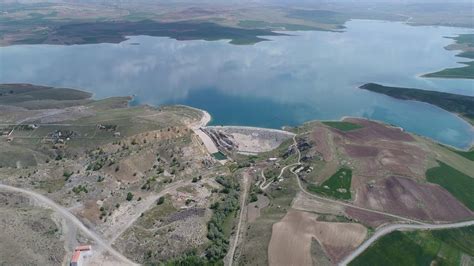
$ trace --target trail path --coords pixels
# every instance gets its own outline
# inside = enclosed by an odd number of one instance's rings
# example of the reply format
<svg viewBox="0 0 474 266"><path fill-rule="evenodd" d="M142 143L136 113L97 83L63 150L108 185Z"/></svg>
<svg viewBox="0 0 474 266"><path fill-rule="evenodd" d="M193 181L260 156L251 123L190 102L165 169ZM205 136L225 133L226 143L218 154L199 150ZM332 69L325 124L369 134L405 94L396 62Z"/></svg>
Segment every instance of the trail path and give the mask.
<svg viewBox="0 0 474 266"><path fill-rule="evenodd" d="M227 254L229 264L227 265L232 266L235 252L236 248L238 244L240 234L241 226L243 220L246 200L248 189L249 177L247 172L243 172L243 183L244 187L240 208L240 214L234 241L231 244L228 255Z"/></svg>
<svg viewBox="0 0 474 266"><path fill-rule="evenodd" d="M118 224L120 226L117 228L113 228L112 232L106 233L105 235L107 239L109 235L110 237L109 241L112 245L129 227L131 227L136 220L140 217L142 213L151 208L152 205L156 204L156 201L161 197L176 190L177 188L185 186L191 184L190 180L186 181L178 181L169 186L166 187L158 193L151 195L137 203L139 204L135 206L130 206L136 210L134 211L128 211L121 214L120 217L117 217L119 221L114 222L114 224Z"/></svg>
<svg viewBox="0 0 474 266"><path fill-rule="evenodd" d="M0 189L24 194L51 208L63 218L69 222L73 224L83 233L94 241L95 241L98 246L107 251L117 259L127 265L138 265L127 258L113 248L97 234L89 229L76 217L66 209L56 203L50 199L38 193L28 190L2 184L0 184Z"/></svg>
<svg viewBox="0 0 474 266"><path fill-rule="evenodd" d="M425 224L425 223L412 219L397 215L385 212L362 207L349 203L331 199L314 194L307 191L306 190L303 186L300 179L297 174L291 168L290 170L295 176L297 180L298 184L299 187L302 192L311 197L316 198L320 200L337 204L369 212L380 214L387 216L405 221L412 223L421 224ZM293 139L298 155L298 162L292 165L297 165L301 164L301 153L297 146L296 137L294 135Z"/></svg>

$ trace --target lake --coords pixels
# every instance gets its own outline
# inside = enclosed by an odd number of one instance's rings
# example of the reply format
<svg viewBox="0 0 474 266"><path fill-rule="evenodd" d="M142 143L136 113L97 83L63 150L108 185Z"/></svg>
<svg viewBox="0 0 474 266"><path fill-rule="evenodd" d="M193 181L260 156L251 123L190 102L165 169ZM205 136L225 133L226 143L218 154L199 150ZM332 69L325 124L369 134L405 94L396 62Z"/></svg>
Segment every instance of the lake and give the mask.
<svg viewBox="0 0 474 266"><path fill-rule="evenodd" d="M415 27L396 22L353 20L346 23L345 32L329 32L315 31L285 32L293 36L278 36L254 45L233 45L224 40L218 41L179 41L162 37L135 36L119 44L99 44L66 46L44 45L20 45L0 48L0 83L16 82L76 88L93 92L96 99L112 96L135 95L133 104L184 104L208 110L213 117L212 124L225 125L245 125L278 128L285 125L297 125L310 120L339 119L344 116L358 116L379 120L402 127L409 131L461 148L467 148L474 140L474 130L470 125L456 116L438 108L424 103L398 100L356 88L364 83L373 82L387 85L444 91L474 96L474 81L459 79L426 79L418 75L460 65L456 62L466 60L455 56L458 51L448 51L443 48L454 41L445 37L474 31L467 29L423 26Z"/></svg>

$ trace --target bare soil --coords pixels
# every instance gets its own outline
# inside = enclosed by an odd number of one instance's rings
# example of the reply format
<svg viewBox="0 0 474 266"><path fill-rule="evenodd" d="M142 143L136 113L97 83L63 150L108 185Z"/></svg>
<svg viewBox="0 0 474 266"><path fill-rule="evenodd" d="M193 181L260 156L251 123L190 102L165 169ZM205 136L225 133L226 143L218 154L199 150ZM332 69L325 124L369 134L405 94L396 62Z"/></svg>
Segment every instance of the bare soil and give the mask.
<svg viewBox="0 0 474 266"><path fill-rule="evenodd" d="M63 264L63 260L66 253L62 237L61 226L52 219L52 211L31 205L29 199L12 193L0 192L0 265L59 265Z"/></svg>
<svg viewBox="0 0 474 266"><path fill-rule="evenodd" d="M292 208L299 210L318 213L323 214L344 215L344 208L340 205L329 202L323 202L315 198L310 198L305 193L299 192L293 201Z"/></svg>
<svg viewBox="0 0 474 266"><path fill-rule="evenodd" d="M367 232L366 228L359 224L353 223L335 223L321 222L317 221L317 215L306 212L290 210L284 218L279 222L273 225L272 237L268 248L269 258L269 265L312 265L311 250L311 243L313 238L319 242L332 262L335 263L340 260L352 250L362 243L365 238Z"/></svg>
<svg viewBox="0 0 474 266"><path fill-rule="evenodd" d="M394 218L388 217L388 216L372 212L365 211L360 209L349 207L345 208L345 213L349 216L357 221L358 221L365 225L375 228L386 223L394 221Z"/></svg>
<svg viewBox="0 0 474 266"><path fill-rule="evenodd" d="M473 216L473 213L458 201L447 191L436 185L425 183L419 183L409 178L397 177L391 177L377 181L373 186L368 185L359 187L357 191L356 205L396 214L422 220L443 221L453 221L465 219Z"/></svg>

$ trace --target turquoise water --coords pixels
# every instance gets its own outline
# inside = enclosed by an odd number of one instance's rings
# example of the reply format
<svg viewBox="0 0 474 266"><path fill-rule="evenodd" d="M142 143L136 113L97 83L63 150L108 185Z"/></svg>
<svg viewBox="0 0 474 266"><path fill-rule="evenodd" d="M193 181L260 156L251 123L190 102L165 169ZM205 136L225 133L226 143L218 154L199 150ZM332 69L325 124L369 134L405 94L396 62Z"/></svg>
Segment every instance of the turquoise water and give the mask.
<svg viewBox="0 0 474 266"><path fill-rule="evenodd" d="M474 141L474 132L471 126L456 116L438 108L422 103L398 100L358 89L359 85L369 82L474 95L474 80L425 79L418 75L458 65L463 59L455 56L456 52L443 49L453 41L444 37L473 31L465 29L442 27L412 27L402 23L360 20L354 20L347 23L346 32L290 32L293 36L272 37L270 41L248 46L229 45L226 41L178 41L166 38L136 36L123 43L64 46L38 45L25 45L0 48L0 82L24 82L46 85L78 88L93 92L96 98L121 95L136 95L134 103L143 103L155 105L177 103L186 104L208 110L213 117L213 124L258 126L278 128L284 125L297 125L308 120L321 119L338 119L344 116L360 116L383 121L400 126L409 131L432 138L446 144L464 148Z"/></svg>

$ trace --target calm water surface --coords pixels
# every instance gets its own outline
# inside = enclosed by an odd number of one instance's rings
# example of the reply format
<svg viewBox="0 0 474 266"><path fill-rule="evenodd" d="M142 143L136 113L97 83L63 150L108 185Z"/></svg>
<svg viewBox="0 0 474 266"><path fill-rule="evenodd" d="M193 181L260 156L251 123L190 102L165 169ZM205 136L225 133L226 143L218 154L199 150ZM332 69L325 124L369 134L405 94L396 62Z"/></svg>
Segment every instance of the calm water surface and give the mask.
<svg viewBox="0 0 474 266"><path fill-rule="evenodd" d="M464 148L474 141L474 131L468 124L454 115L431 105L408 101L401 101L358 89L359 85L369 82L474 95L474 80L425 79L420 74L457 66L465 59L454 56L458 52L442 49L453 41L442 37L471 32L472 30L442 27L414 27L392 22L354 20L347 23L346 32L289 32L295 36L273 37L269 41L250 46L238 46L229 44L225 41L178 41L166 38L138 36L119 44L105 44L62 46L40 45L25 45L0 48L0 82L25 82L37 84L78 88L93 92L96 98L123 95L136 95L134 103L161 104L181 103L205 109L213 115L213 124L249 125L278 128L284 125L297 125L308 120L321 119L338 119L344 116L360 116L380 120L403 127L409 131L432 138L444 143Z"/></svg>

